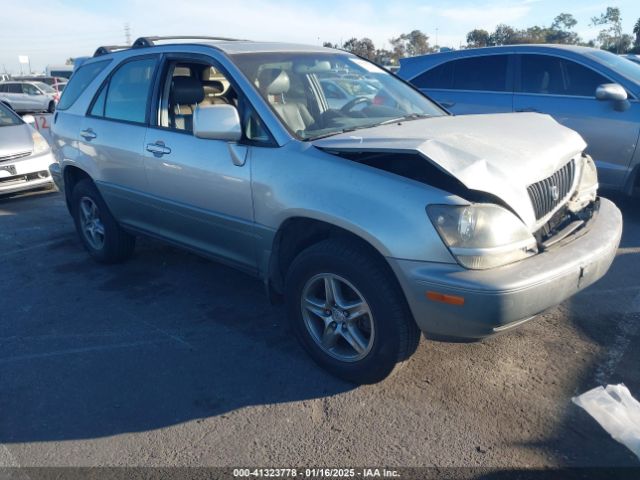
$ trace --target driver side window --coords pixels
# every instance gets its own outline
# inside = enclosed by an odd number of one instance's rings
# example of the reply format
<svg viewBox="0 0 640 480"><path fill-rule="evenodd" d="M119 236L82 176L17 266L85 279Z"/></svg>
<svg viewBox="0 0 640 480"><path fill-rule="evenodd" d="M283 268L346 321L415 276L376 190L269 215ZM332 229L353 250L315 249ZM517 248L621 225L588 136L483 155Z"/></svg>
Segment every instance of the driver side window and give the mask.
<svg viewBox="0 0 640 480"><path fill-rule="evenodd" d="M233 87L224 75L212 65L197 63L177 61L169 63L162 93L159 126L189 133L193 131L193 118L196 108L214 105L231 105L238 108L238 96Z"/></svg>

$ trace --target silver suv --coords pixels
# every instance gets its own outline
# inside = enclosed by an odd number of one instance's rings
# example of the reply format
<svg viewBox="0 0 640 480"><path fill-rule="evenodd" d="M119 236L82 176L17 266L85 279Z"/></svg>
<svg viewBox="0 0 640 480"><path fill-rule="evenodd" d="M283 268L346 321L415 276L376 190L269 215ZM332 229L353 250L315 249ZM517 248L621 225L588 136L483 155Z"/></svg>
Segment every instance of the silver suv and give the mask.
<svg viewBox="0 0 640 480"><path fill-rule="evenodd" d="M309 46L191 37L188 44L157 37L138 39L132 47L114 52L102 47L74 73L59 102L52 127L56 163L50 169L65 197L82 243L93 258L107 264L131 257L136 235L150 235L236 267L262 279L272 300L284 299L292 328L304 347L319 364L344 379L360 383L380 381L417 349L421 330L431 339L474 340L513 328L603 277L613 260L623 227L620 212L609 200L597 198L597 173L580 136L547 116L533 113L453 117L405 82L368 61L341 51ZM357 96L338 108L330 108L320 81L343 76L360 80L376 90L374 95Z"/></svg>

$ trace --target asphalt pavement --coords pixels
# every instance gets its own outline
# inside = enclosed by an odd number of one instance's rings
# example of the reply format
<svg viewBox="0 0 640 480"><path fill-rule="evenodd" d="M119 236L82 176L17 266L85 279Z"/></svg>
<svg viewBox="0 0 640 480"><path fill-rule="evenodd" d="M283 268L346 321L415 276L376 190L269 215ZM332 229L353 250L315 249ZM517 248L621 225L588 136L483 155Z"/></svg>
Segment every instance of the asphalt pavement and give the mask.
<svg viewBox="0 0 640 480"><path fill-rule="evenodd" d="M624 382L638 399L640 392L640 202L620 199L625 225L622 244L610 273L597 284L513 332L473 344L450 344L424 340L404 369L380 384L358 387L335 379L318 368L298 346L287 326L283 308L270 305L259 280L153 240L140 239L134 258L122 265L104 266L93 262L81 247L60 193L34 193L0 199L0 446L0 466L243 466L472 466L512 468L567 466L639 466L637 458L600 428L586 413L571 403L571 397L601 384Z"/></svg>

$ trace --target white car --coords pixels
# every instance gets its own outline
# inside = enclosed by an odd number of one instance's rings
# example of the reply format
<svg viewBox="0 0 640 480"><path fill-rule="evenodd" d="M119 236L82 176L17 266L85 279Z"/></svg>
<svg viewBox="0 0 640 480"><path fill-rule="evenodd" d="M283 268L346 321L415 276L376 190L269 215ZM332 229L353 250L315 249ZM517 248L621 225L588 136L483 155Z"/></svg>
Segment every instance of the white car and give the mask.
<svg viewBox="0 0 640 480"><path fill-rule="evenodd" d="M47 187L53 187L53 181L49 171L50 164L54 162L50 148L43 136L28 124L13 111L0 103L0 195L38 188Z"/></svg>
<svg viewBox="0 0 640 480"><path fill-rule="evenodd" d="M51 87L43 82L31 81L8 81L6 82L0 82L0 103L3 103L15 111L24 113L31 112L47 112L52 113L55 109L57 102L58 93Z"/></svg>

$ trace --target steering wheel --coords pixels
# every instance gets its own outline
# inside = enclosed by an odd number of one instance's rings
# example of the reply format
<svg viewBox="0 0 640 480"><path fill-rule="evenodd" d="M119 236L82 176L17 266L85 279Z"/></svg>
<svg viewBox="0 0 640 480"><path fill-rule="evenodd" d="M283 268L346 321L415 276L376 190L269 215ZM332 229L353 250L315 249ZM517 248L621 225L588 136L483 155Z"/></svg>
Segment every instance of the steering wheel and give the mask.
<svg viewBox="0 0 640 480"><path fill-rule="evenodd" d="M356 106L363 103L372 104L372 100L367 97L363 96L359 96L351 100L344 105L340 108L340 112L346 114L348 113Z"/></svg>

